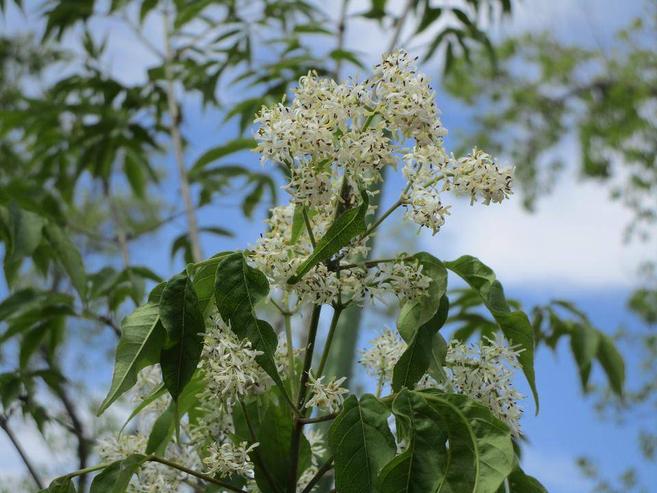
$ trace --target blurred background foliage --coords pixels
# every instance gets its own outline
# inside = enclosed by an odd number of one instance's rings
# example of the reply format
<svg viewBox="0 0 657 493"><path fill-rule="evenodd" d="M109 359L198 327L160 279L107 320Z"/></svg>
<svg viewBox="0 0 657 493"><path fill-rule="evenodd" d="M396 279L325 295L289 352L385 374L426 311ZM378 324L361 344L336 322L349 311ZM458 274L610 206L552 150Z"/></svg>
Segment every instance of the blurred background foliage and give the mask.
<svg viewBox="0 0 657 493"><path fill-rule="evenodd" d="M575 136L581 155L581 175L598 182L635 211L635 220L627 225L628 241L646 240L657 221L657 175L655 125L657 54L644 40L655 38L655 12L618 33L618 50L608 54L565 45L543 33L491 42L489 30L514 12L510 0L466 0L445 6L429 0L405 0L401 2L340 0L329 10L320 2L297 0L54 0L40 1L0 0L1 12L22 11L30 35L0 35L0 234L6 290L0 305L0 365L1 426L30 472L23 486L29 491L56 472L30 460L30 451L14 431L14 423L29 424L44 434L68 461L68 470L92 463L94 438L113 423L92 421L98 396L84 369L113 353L123 313L143 301L147 289L172 273L170 264L156 272L134 261L136 251L167 250L178 265L205 258L204 244L220 245L240 228L226 208L236 204L244 220L278 202L282 171L244 164L243 153L253 147L250 124L259 106L279 101L308 70L339 78L366 64L364 50L350 45L345 34L354 20L381 27L389 38L378 40L380 52L411 45L425 64L439 68L445 90L467 103L486 108L472 134L459 137L465 148L471 141L512 156L527 208L551 191L570 154L559 152L564 136ZM657 407L657 342L652 332L619 334L646 353L645 385L623 392L624 366L611 337L591 325L587 316L565 300L535 307L534 324L538 343L555 350L560 339L568 339L584 391L597 391L600 410L619 420ZM143 82L129 83L116 75L116 67L128 60L111 60L108 36L93 28L99 20L112 26L113 37L128 35L153 61L141 67ZM351 309L337 333L338 357L330 362L331 372L351 377L362 313ZM484 318L468 291L458 291L453 298L461 312L451 321L457 337L467 338L494 330L494 323ZM645 285L639 286L627 304L649 325L657 323L657 280L651 258L646 258ZM225 121L209 148L207 136L196 135L186 124L200 109ZM617 487L583 458L582 469L608 491L629 491L627 483ZM653 425L639 441L647 459L654 460L657 439ZM601 365L607 380L595 386L588 379L593 365Z"/></svg>

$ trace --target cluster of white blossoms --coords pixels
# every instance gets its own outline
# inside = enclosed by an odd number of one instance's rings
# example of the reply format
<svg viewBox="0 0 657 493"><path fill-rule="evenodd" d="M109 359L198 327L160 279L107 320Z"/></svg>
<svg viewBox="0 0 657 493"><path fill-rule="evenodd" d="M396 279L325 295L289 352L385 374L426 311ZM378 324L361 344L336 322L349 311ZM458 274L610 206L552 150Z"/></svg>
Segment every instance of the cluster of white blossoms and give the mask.
<svg viewBox="0 0 657 493"><path fill-rule="evenodd" d="M341 386L347 378L343 377L337 379L331 378L326 384L322 382L324 376L316 378L310 372L307 386L311 393L311 397L304 406L311 409L315 407L326 410L330 413L337 412L342 406L344 399L344 395L350 391Z"/></svg>
<svg viewBox="0 0 657 493"><path fill-rule="evenodd" d="M445 388L464 395L483 404L490 409L495 416L507 424L515 436L520 436L520 419L522 415L522 410L517 402L525 397L515 389L512 382L515 369L521 368L518 358L519 352L510 347L502 336L497 334L495 339L485 339L474 345L467 345L453 340L448 347L446 363L449 384Z"/></svg>
<svg viewBox="0 0 657 493"><path fill-rule="evenodd" d="M304 434L310 446L311 454L311 465L303 472L299 478L297 486L297 492L300 493L304 491L307 486L319 470L320 461L323 460L327 452L326 444L324 435L319 429L311 429L304 432Z"/></svg>
<svg viewBox="0 0 657 493"><path fill-rule="evenodd" d="M364 366L368 374L376 378L380 385L391 383L394 366L401 356L406 348L406 345L396 332L386 328L381 335L371 341L367 350L362 351L359 363Z"/></svg>
<svg viewBox="0 0 657 493"><path fill-rule="evenodd" d="M520 436L520 418L523 411L517 403L525 397L515 389L512 382L514 370L521 368L518 359L519 352L508 346L504 338L497 334L495 339L485 339L476 345L466 344L453 339L448 346L445 361L446 381L438 383L430 375L426 375L417 383L417 388L434 388L465 395L489 408L494 415L507 424L515 436ZM360 363L370 375L378 379L380 386L391 383L394 367L407 346L397 333L387 328L380 336L371 341L369 349L361 352Z"/></svg>
<svg viewBox="0 0 657 493"><path fill-rule="evenodd" d="M252 463L248 454L259 445L257 442L250 445L246 442L242 442L238 444L231 442L225 442L220 445L214 443L209 446L207 456L203 458L203 462L210 474L218 474L224 477L228 477L234 474L242 475L248 478L252 477L254 472Z"/></svg>
<svg viewBox="0 0 657 493"><path fill-rule="evenodd" d="M481 198L484 203L499 202L511 193L511 169L500 169L490 155L476 149L468 156L458 159L446 152L443 141L446 131L440 120L435 95L426 76L417 71L416 61L403 50L389 55L376 67L369 78L361 82L351 80L341 84L313 73L301 78L289 105L284 101L271 107L263 107L257 116L256 148L263 162L273 162L287 170L290 181L284 187L291 196L290 204L272 209L268 229L253 248L252 259L255 265L266 274L273 285L285 291L295 291L301 302L328 303L341 297L359 303L389 291L403 298L412 298L422 292L423 284L417 282L417 267L403 262L373 266L366 270L355 265L369 253L365 238L356 238L339 253L341 264L332 268L320 263L291 288L286 281L313 251L313 238L320 239L336 218L336 208L347 209L358 205L361 190L373 195L371 184L381 181L382 169L403 163L403 174L408 183L397 204L407 209L404 217L436 234L445 221L450 206L442 203L442 194L448 191L469 195L472 201ZM399 282L400 273L408 277L408 282ZM375 207L369 207L370 216L376 212Z"/></svg>
<svg viewBox="0 0 657 493"><path fill-rule="evenodd" d="M252 349L250 341L245 338L240 340L223 320L219 319L216 323L207 329L204 336L204 343L201 361L199 367L203 369L206 381L205 393L231 406L242 396L260 393L266 390L271 384L271 380L257 363L256 358L261 352Z"/></svg>
<svg viewBox="0 0 657 493"><path fill-rule="evenodd" d="M137 473L131 480L126 491L130 493L173 493L178 491L185 476L178 471L156 462L146 462L139 469ZM110 436L99 439L96 445L95 450L101 460L105 462L112 462L124 459L128 456L134 454L143 454L147 444L147 437L142 434L121 434L117 436ZM167 455L182 463L180 451L172 453L175 448L170 446L167 450ZM197 464L189 464L192 468Z"/></svg>
<svg viewBox="0 0 657 493"><path fill-rule="evenodd" d="M320 319L320 306L314 306L307 337L309 342L301 349L287 346L293 342L293 316L302 314L303 303L334 305L329 342L344 307L395 296L404 304L424 297L433 283L417 257L400 254L393 258L370 260L368 241L381 222L399 208L404 208L406 219L437 234L450 211L442 200L447 191L487 204L500 202L511 194L512 169L501 169L490 155L477 149L458 159L444 149L445 132L428 78L417 71L416 62L404 50L388 55L363 82L350 81L343 84L311 74L301 78L292 100L261 110L258 116L257 147L263 162L273 162L286 170L289 180L284 189L292 196L289 204L273 208L267 222L269 229L246 254L249 263L264 273L272 288L271 301L284 317L285 337L273 355L280 379L269 376L257 362L263 353L255 349L248 337L241 338L214 312L205 319L206 327L195 383L203 383L194 406L177 425L175 440L158 453L188 469L198 469L217 478L243 477L248 492L259 492L252 459L260 466L267 436L255 432L263 427L265 420L252 427L248 409L255 405L259 419L264 406L291 404L295 432L304 433L311 447L311 460L300 473L296 491L302 492L330 464L324 437L312 423L332 419L342 409L348 389L342 386L346 379L322 375L325 357L315 375L312 369L314 342ZM471 346L454 341L448 345L444 375L424 376L416 386L463 394L485 405L519 437L520 395L512 386L513 370L519 367L517 353L500 338ZM392 380L394 367L408 346L396 331L386 330L361 354L360 362L377 381L377 397ZM132 493L173 492L185 487L181 473L158 462L145 462L129 485ZM139 403L150 402L140 419L148 420L151 430L157 416L175 409L169 396L149 401L162 384L161 369L154 365L139 374L136 396ZM136 432L101 441L96 449L103 460L114 461L145 451L148 440L139 425ZM399 167L407 183L394 205L375 220L377 198L374 185L381 181L385 167ZM330 229L342 237L334 249L320 243ZM314 252L326 248L321 263L303 265ZM342 213L354 219L346 226L334 227ZM298 364L304 351L304 369L299 373ZM245 425L252 440L243 437ZM299 445L298 435L291 442Z"/></svg>

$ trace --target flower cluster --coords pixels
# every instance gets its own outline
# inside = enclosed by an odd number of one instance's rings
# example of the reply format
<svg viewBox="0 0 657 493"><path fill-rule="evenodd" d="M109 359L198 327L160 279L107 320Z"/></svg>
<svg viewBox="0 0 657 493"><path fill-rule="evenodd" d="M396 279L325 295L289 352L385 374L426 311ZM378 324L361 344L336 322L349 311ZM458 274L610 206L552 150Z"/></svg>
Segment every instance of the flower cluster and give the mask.
<svg viewBox="0 0 657 493"><path fill-rule="evenodd" d="M309 374L309 380L307 385L311 393L311 397L304 406L311 409L315 407L326 410L330 413L337 412L342 406L345 394L349 392L346 388L341 387L342 383L346 380L346 376L337 379L333 378L325 384L321 381L326 377L315 378L312 374Z"/></svg>
<svg viewBox="0 0 657 493"><path fill-rule="evenodd" d="M524 396L517 391L513 385L513 371L520 368L518 352L508 346L503 337L498 335L495 339L487 339L476 345L468 345L456 340L451 341L448 346L445 363L447 381L437 383L428 373L417 384L417 388L436 388L465 395L489 408L495 416L507 424L516 436L521 435L519 422L522 412L518 403ZM379 389L392 381L393 368L407 347L403 340L394 332L388 329L371 342L369 348L361 353L360 363L364 366L369 374L377 378L379 382Z"/></svg>
<svg viewBox="0 0 657 493"><path fill-rule="evenodd" d="M386 329L380 336L372 340L368 349L361 352L360 364L364 366L368 374L374 377L379 381L381 385L392 382L392 374L394 366L401 356L406 348L406 344L401 339L396 332Z"/></svg>
<svg viewBox="0 0 657 493"><path fill-rule="evenodd" d="M153 462L147 462L140 467L137 474L132 478L126 491L130 493L173 493L179 491L184 476L178 471L161 464ZM120 434L122 435L100 438L96 446L96 452L102 461L111 462L121 460L133 454L143 454L146 448L147 436L140 434ZM169 447L167 451L172 458L173 447ZM180 460L180 452L175 456ZM189 464L193 467L196 464Z"/></svg>
<svg viewBox="0 0 657 493"><path fill-rule="evenodd" d="M218 474L224 477L229 477L234 474L250 477L253 477L253 465L248 454L252 451L259 445L257 442L250 445L246 442L242 442L237 445L231 442L226 442L220 445L214 444L210 445L207 456L203 458L203 463L210 474Z"/></svg>
<svg viewBox="0 0 657 493"><path fill-rule="evenodd" d="M343 424L350 434L353 425L341 413L349 390L343 386L346 379L323 374L336 330L341 329L339 317L349 305L378 300L387 303L394 295L403 306L400 318L422 326L414 307L434 307L437 290L446 288L437 272L443 264L426 252L415 255L396 253L391 258L371 259L369 240L382 222L399 208L405 208L405 218L438 233L451 208L442 202L446 191L486 204L502 202L511 192L511 169L501 169L490 155L475 148L469 155L457 159L443 148L444 130L428 79L416 69L416 61L402 51L387 56L366 81L340 84L311 73L301 79L291 101L260 110L256 138L263 161L274 161L288 172L289 204L271 209L267 231L249 251L231 253L214 268L218 284L225 282L233 294L228 301L220 296L204 310L203 349L192 355L196 368L186 381L184 393L159 397L164 364L141 370L134 394L143 414L130 426L134 432L99 442L98 454L110 461L144 451L160 433L148 435L140 427L142 419L159 431L164 423L175 440L157 447L159 457L149 456L129 485L132 493L177 491L184 486L181 471L229 489L227 481L239 480L241 492L258 493L264 481L272 482L268 467L290 461L285 491L309 491L332 466L339 472L340 450L329 452L319 423L334 420L335 430ZM452 341L447 347L442 370L435 358L424 376L406 382L402 393L431 389L435 392L457 393L483 404L520 437L520 395L511 384L514 371L519 368L518 353L500 337L473 345ZM403 355L413 359L423 352L410 350L397 331L387 329L360 354L360 362L377 382L376 398L392 383L395 366ZM400 164L406 184L395 203L375 220L377 199L373 185L382 179L383 168ZM318 334L324 319L322 304L333 305L331 321L318 370L313 365ZM313 305L303 347L293 347L299 318L305 318L307 302ZM409 435L402 427L395 431L398 452L409 446ZM270 326L259 319L275 308L280 314L279 323ZM283 437L290 446L284 458L276 455ZM381 406L381 421L389 420L390 407ZM198 279L193 268L187 270L195 290ZM448 433L426 439L444 440ZM507 448L513 453L507 429ZM398 398L391 393L382 402Z"/></svg>
<svg viewBox="0 0 657 493"><path fill-rule="evenodd" d="M200 367L204 372L206 383L205 393L231 406L242 396L262 392L269 387L271 380L256 362L256 358L261 352L251 349L251 344L248 339L239 339L233 332L222 320L218 321L206 331Z"/></svg>
<svg viewBox="0 0 657 493"><path fill-rule="evenodd" d="M524 396L517 391L513 385L513 370L520 368L518 357L519 352L508 346L503 337L498 334L495 339L486 339L475 345L467 345L454 340L449 345L446 360L448 375L448 384L445 388L457 393L463 394L483 404L490 409L495 416L507 424L515 436L520 436L520 418L523 412L518 403Z"/></svg>
<svg viewBox="0 0 657 493"><path fill-rule="evenodd" d="M263 162L274 162L289 171L289 181L285 188L291 196L290 204L273 209L268 223L269 229L253 248L253 262L267 275L274 286L285 291L293 290L286 281L313 251L313 238L321 238L335 219L337 210L357 206L360 189L372 194L371 185L381 180L381 173L386 166L395 167L402 162L407 185L397 205L406 208L405 218L437 234L446 220L450 206L443 203L442 194L449 191L470 196L472 203L479 197L485 204L501 201L511 193L511 169L499 169L492 157L476 148L470 155L457 159L446 152L443 141L446 131L440 120L435 95L426 76L417 70L416 61L402 50L388 56L376 67L369 78L361 82L351 80L342 84L318 76L312 72L301 78L289 105L284 101L271 107L263 107L257 116L256 148ZM339 253L343 265L330 269L324 264L316 265L293 289L302 302L329 303L340 297L360 303L391 291L402 298L412 298L422 292L422 283L415 282L419 272L403 262L364 269L352 266L369 253L365 237L355 239ZM408 276L407 281L398 282L402 273ZM371 215L376 212L376 207L369 207Z"/></svg>

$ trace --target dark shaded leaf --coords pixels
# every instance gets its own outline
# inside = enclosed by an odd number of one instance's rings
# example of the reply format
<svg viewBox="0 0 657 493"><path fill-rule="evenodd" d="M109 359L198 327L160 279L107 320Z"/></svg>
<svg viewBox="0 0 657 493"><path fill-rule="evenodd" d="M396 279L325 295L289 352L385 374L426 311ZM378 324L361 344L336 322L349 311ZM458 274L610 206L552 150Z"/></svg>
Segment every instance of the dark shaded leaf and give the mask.
<svg viewBox="0 0 657 493"><path fill-rule="evenodd" d="M360 493L374 490L375 481L382 467L394 457L396 449L395 441L387 422L390 411L371 394L366 394L359 400L353 395L346 399L342 410L333 423L329 432L329 444L334 456L336 475L336 489L341 492L348 493Z"/></svg>

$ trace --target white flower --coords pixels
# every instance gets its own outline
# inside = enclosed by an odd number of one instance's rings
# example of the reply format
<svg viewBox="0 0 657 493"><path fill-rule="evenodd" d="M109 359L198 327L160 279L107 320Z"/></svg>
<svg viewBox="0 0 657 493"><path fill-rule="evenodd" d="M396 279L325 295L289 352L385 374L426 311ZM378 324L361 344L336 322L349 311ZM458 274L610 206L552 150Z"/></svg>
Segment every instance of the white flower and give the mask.
<svg viewBox="0 0 657 493"><path fill-rule="evenodd" d="M454 171L454 177L452 183L453 188L458 192L470 195L472 204L476 201L477 197L481 197L484 204L488 205L490 202L499 203L511 194L512 177L513 169L509 168L500 169L490 155L475 148L471 154L459 159Z"/></svg>
<svg viewBox="0 0 657 493"><path fill-rule="evenodd" d="M389 55L376 67L373 75L368 81L373 89L375 102L378 102L377 109L391 125L398 128L402 135L407 138L414 138L422 143L442 139L447 133L439 119L439 112L435 102L435 93L430 87L428 78L417 70L417 58L413 59L403 49Z"/></svg>
<svg viewBox="0 0 657 493"><path fill-rule="evenodd" d="M304 471L300 476L297 483L297 490L296 488L297 493L302 493L319 470L316 465L312 465L307 468Z"/></svg>
<svg viewBox="0 0 657 493"><path fill-rule="evenodd" d="M205 393L221 401L225 401L230 405L240 397L249 394L260 393L268 388L271 383L270 379L256 362L256 357L262 353L252 349L250 341L246 338L241 341L223 321L218 320L216 324L207 330L204 337L204 345L201 360L199 367L203 369L206 380Z"/></svg>
<svg viewBox="0 0 657 493"><path fill-rule="evenodd" d="M324 376L316 378L310 373L307 385L311 393L311 397L304 407L309 408L317 407L326 410L330 413L337 412L342 406L344 399L344 394L349 393L346 388L340 386L346 380L346 376L336 380L334 376L327 384L322 383Z"/></svg>
<svg viewBox="0 0 657 493"><path fill-rule="evenodd" d="M323 169L318 165L312 164L296 167L291 170L291 175L289 183L284 187L293 197L295 203L309 207L318 206L331 202L332 196L332 187L330 170Z"/></svg>
<svg viewBox="0 0 657 493"><path fill-rule="evenodd" d="M446 216L449 215L449 210L450 206L444 206L441 201L438 192L432 189L417 188L412 187L409 193L407 204L407 210L405 216L410 220L421 226L431 229L435 235L444 224Z"/></svg>
<svg viewBox="0 0 657 493"><path fill-rule="evenodd" d="M158 463L148 461L141 465L137 472L130 481L127 491L131 493L173 493L178 491L183 477L180 471ZM143 454L146 448L147 437L141 434L122 434L118 436L112 436L99 439L95 451L103 462L111 462L122 460L132 454ZM185 457L174 457L179 462L185 463ZM188 461L188 465L194 465Z"/></svg>
<svg viewBox="0 0 657 493"><path fill-rule="evenodd" d="M323 433L317 429L311 429L309 430L304 430L304 434L309 442L311 451L311 465L305 469L299 478L297 485L297 492L302 492L319 470L320 462L326 453L325 439Z"/></svg>
<svg viewBox="0 0 657 493"><path fill-rule="evenodd" d="M193 442L200 447L207 446L213 443L227 441L234 432L234 426L231 413L232 409L227 403L220 401L221 397L215 394L214 391L206 388L198 396L199 404L197 411L199 416L195 425L191 430L191 437Z"/></svg>
<svg viewBox="0 0 657 493"><path fill-rule="evenodd" d="M317 429L306 429L304 433L309 443L311 451L311 460L312 464L316 466L319 465L319 461L323 458L327 451L324 435L321 430Z"/></svg>
<svg viewBox="0 0 657 493"><path fill-rule="evenodd" d="M386 329L381 335L370 342L370 347L366 350L361 352L361 356L359 363L365 367L368 374L380 380L383 384L391 382L394 365L395 365L405 350L406 345L396 332Z"/></svg>
<svg viewBox="0 0 657 493"><path fill-rule="evenodd" d="M254 472L252 463L248 454L260 444L256 442L249 446L247 442L242 442L237 445L231 442L226 442L220 445L214 444L210 445L207 456L203 459L203 463L206 467L209 474L218 474L225 477L236 474L248 477L252 477Z"/></svg>
<svg viewBox="0 0 657 493"><path fill-rule="evenodd" d="M507 424L515 436L520 436L520 419L522 411L517 402L525 397L514 388L512 381L514 369L520 368L518 357L519 352L509 347L502 336L497 334L495 340L487 339L476 345L468 345L454 340L449 344L446 359L448 383L445 387L457 393L463 394L487 406L495 416Z"/></svg>
<svg viewBox="0 0 657 493"><path fill-rule="evenodd" d="M368 282L372 295L380 297L387 292L393 292L402 302L417 298L425 293L431 282L431 278L422 274L422 265L415 261L399 259L400 261L380 263L370 271Z"/></svg>

